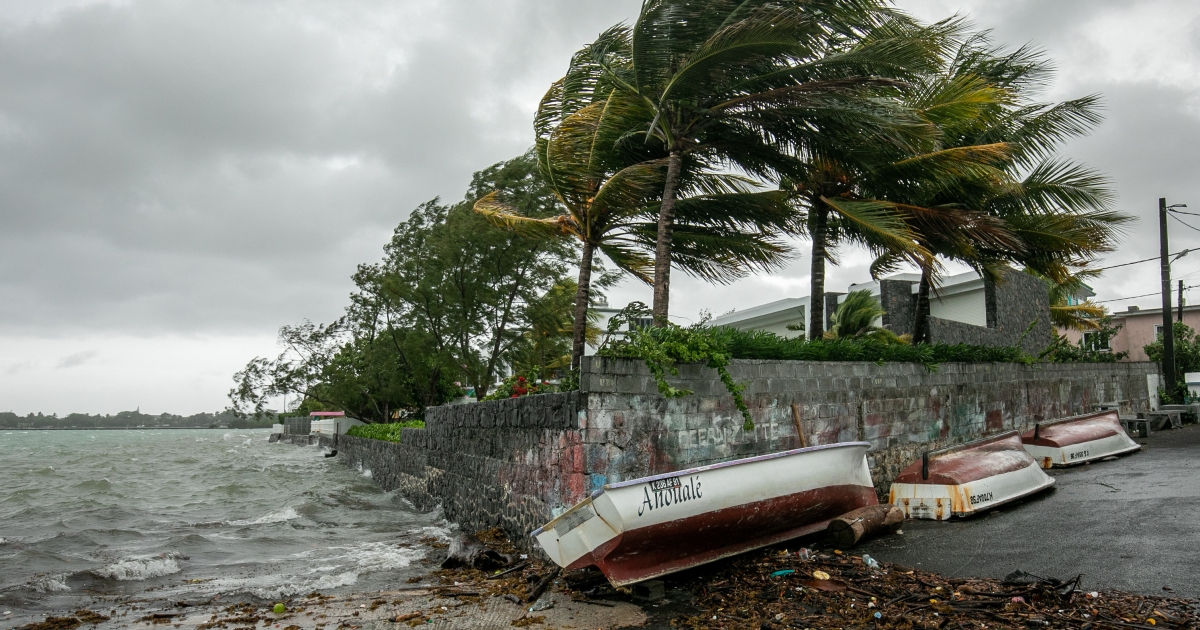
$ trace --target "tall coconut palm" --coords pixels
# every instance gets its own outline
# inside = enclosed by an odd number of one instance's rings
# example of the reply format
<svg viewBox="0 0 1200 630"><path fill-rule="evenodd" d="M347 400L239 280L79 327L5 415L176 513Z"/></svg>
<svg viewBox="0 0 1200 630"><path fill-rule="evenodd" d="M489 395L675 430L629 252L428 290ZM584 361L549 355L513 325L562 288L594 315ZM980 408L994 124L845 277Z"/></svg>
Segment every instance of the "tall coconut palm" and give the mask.
<svg viewBox="0 0 1200 630"><path fill-rule="evenodd" d="M494 194L482 198L475 207L495 224L547 236L568 236L580 240L582 247L576 300L571 366L577 370L583 353L594 256L598 250L610 259L618 268L648 283L652 282L650 259L645 252L653 246L653 224L648 220L658 206L668 161L644 142L628 142L628 134L649 119L642 101L605 87L586 54L577 54L566 77L553 85L543 100L534 126L538 133L537 150L540 170L566 211L560 216L538 219L521 216ZM687 165L679 186L692 195L680 208L682 268L713 281L728 281L756 269L772 270L785 259L787 250L775 235L791 220L791 210L783 193L755 191L743 178L706 172ZM603 45L608 35L602 35L597 45Z"/></svg>
<svg viewBox="0 0 1200 630"><path fill-rule="evenodd" d="M677 206L687 158L710 167L736 168L773 182L799 160L819 155L825 142L852 136L870 137L875 145L895 142L894 128L906 119L883 100L864 98L864 90L888 87L931 61L936 38L916 37L910 23L888 10L882 0L645 0L636 23L608 49L598 49L597 63L606 69L605 75L617 88L642 100L655 114L645 133L662 143L668 155L656 228L653 314L658 325L667 321Z"/></svg>
<svg viewBox="0 0 1200 630"><path fill-rule="evenodd" d="M1007 231L1021 242L1019 247L999 241L981 242L965 257L957 257L988 274L999 263L1015 264L1042 275L1055 284L1069 283L1073 274L1115 247L1120 231L1132 218L1111 209L1113 196L1106 179L1097 172L1054 155L1065 139L1087 134L1100 120L1096 95L1054 104L1038 103L1029 94L1047 83L1052 69L1039 52L1027 46L1008 53L993 46L985 32L964 41L946 72L952 80L983 80L1010 95L984 107L976 117L946 134L955 146L1004 145L1009 154L998 166L1005 176L963 178L961 188L952 192L979 212L1003 223ZM923 267L922 290L927 294L934 270ZM928 299L918 303L918 319L928 318ZM918 227L918 231L932 233L938 230Z"/></svg>

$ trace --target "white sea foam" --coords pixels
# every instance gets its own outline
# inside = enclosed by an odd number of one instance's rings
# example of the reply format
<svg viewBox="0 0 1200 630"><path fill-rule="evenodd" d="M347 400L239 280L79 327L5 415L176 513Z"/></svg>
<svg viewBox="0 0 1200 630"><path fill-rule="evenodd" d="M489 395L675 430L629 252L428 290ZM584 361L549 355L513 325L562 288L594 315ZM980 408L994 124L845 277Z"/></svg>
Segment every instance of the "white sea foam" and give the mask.
<svg viewBox="0 0 1200 630"><path fill-rule="evenodd" d="M433 537L448 541L454 533L448 523L444 526L427 526L415 529L409 531L421 537Z"/></svg>
<svg viewBox="0 0 1200 630"><path fill-rule="evenodd" d="M49 576L43 576L35 579L28 584L31 589L40 593L66 592L71 590L65 581L67 576L64 574Z"/></svg>
<svg viewBox="0 0 1200 630"><path fill-rule="evenodd" d="M340 547L334 548L346 552L342 556L335 558L348 560L354 562L362 572L373 572L394 570L407 567L413 562L425 558L425 551L421 549L397 546L380 542L364 542L348 547Z"/></svg>
<svg viewBox="0 0 1200 630"><path fill-rule="evenodd" d="M132 558L98 568L91 571L95 576L122 581L139 581L179 573L181 569L177 561L179 554L169 553L152 557Z"/></svg>
<svg viewBox="0 0 1200 630"><path fill-rule="evenodd" d="M226 521L226 525L237 526L243 526L258 525L282 522L300 518L299 514L293 507L286 507L284 509L269 513L253 520L242 520Z"/></svg>

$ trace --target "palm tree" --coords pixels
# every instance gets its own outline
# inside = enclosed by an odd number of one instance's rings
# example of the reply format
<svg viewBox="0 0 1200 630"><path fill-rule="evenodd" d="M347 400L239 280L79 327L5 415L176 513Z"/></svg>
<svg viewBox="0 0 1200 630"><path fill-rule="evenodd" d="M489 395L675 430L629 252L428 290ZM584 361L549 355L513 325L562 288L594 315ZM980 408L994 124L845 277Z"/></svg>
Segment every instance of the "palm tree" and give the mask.
<svg viewBox="0 0 1200 630"><path fill-rule="evenodd" d="M960 259L991 275L1003 263L1018 264L1058 285L1068 285L1075 273L1115 246L1119 231L1132 217L1111 210L1112 194L1105 178L1093 170L1053 155L1064 139L1084 135L1100 121L1097 96L1089 96L1052 105L1029 100L1028 93L1046 83L1051 68L1039 52L1027 46L1006 54L992 45L985 33L967 39L959 48L946 73L946 82L985 81L1008 96L982 106L972 120L947 129L945 135L954 146L1005 146L1007 155L995 165L1000 174L971 173L934 202L964 206L1003 224L1003 231L1020 241L1019 247L1006 242L1007 237L976 239L969 251L957 252L951 248L937 248L937 253ZM940 233L943 240L958 227L917 226L918 233ZM923 267L921 292L927 296L933 273L932 266ZM928 297L916 305L919 322L928 318Z"/></svg>
<svg viewBox="0 0 1200 630"><path fill-rule="evenodd" d="M887 10L882 0L646 0L632 29L614 31L608 46L595 49L595 63L604 68L606 80L642 101L654 116L644 133L662 144L668 158L656 226L653 314L658 325L666 324L677 210L688 158L707 169L734 168L772 182L797 164L822 152L826 144L857 135L877 145L896 142L895 127L905 118L885 101L863 98L866 89L887 88L930 61L937 38L916 37L910 22Z"/></svg>
<svg viewBox="0 0 1200 630"><path fill-rule="evenodd" d="M823 336L828 339L863 338L889 343L908 343L908 340L887 329L877 326L875 322L887 312L867 290L849 292L832 316L832 326Z"/></svg>
<svg viewBox="0 0 1200 630"><path fill-rule="evenodd" d="M584 349L594 255L599 250L621 270L651 284L651 261L645 253L653 244L653 224L647 218L656 211L668 161L643 142L628 142L628 132L649 120L642 102L605 87L601 73L591 61L590 46L576 55L566 76L552 86L544 98L535 121L538 161L541 173L565 209L562 215L541 219L524 217L493 194L483 197L474 208L496 224L548 237L567 236L580 240L582 249L576 295L571 366L577 371ZM785 194L759 191L742 178L705 172L687 165L679 186L693 195L679 207L681 266L688 272L713 281L727 282L756 269L770 270L780 265L788 251L775 236L792 218ZM610 36L606 32L593 46L606 45Z"/></svg>

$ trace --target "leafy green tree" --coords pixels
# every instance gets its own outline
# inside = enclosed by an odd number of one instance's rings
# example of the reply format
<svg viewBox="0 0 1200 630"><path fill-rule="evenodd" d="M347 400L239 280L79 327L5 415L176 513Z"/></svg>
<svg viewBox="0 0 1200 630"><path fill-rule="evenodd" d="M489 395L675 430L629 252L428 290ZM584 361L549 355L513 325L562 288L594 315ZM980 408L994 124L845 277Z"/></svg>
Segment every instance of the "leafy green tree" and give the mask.
<svg viewBox="0 0 1200 630"><path fill-rule="evenodd" d="M556 214L556 199L538 173L534 155L527 154L477 173L463 202L449 207L432 201L421 206L396 231L380 264L361 268L355 279L360 289L357 297L393 326L429 332L435 353L457 369L462 381L474 387L477 397L482 398L505 366L505 360L524 339L523 332L530 328L527 307L565 280L569 260L575 257L574 244L562 239L546 239L497 228L472 208L482 196L496 190L496 199L519 210L522 217L543 218Z"/></svg>
<svg viewBox="0 0 1200 630"><path fill-rule="evenodd" d="M1200 334L1182 322L1173 322L1173 327L1176 382L1162 385L1162 389L1167 402L1185 403L1190 397L1185 375L1190 372L1200 372ZM1161 336L1152 343L1144 346L1144 350L1150 359L1161 364L1164 358L1163 344Z"/></svg>
<svg viewBox="0 0 1200 630"><path fill-rule="evenodd" d="M381 263L360 266L353 278L357 288L343 317L329 325L303 324L281 328L282 353L274 359L256 358L235 375L236 386L229 394L239 411L263 413L267 399L286 394L299 394L306 402L345 412L370 423L387 423L395 415L419 415L423 409L461 395L460 382L474 387L478 397L484 396L498 374L519 357L530 355L525 346L541 342L546 353L553 352L535 332L549 320L570 318L570 309L548 296L558 287L570 282L563 276L573 252L569 242L531 238L496 228L471 208L485 191L494 191L529 216L543 216L554 210L554 198L541 181L533 157L528 155L495 165L476 174L465 201L451 206L432 201L417 208L398 226ZM558 315L546 311L560 308Z"/></svg>

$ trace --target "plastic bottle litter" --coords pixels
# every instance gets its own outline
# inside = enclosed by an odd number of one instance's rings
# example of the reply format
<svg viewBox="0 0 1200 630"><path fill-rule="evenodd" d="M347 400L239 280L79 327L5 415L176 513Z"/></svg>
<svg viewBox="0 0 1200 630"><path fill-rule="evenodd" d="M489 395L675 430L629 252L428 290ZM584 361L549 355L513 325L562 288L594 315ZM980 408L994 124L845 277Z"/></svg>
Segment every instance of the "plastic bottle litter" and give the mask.
<svg viewBox="0 0 1200 630"><path fill-rule="evenodd" d="M865 553L862 557L864 564L868 567L874 569L879 569L880 565L875 559Z"/></svg>

